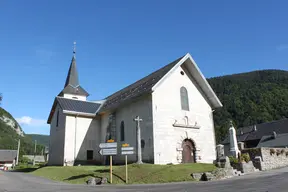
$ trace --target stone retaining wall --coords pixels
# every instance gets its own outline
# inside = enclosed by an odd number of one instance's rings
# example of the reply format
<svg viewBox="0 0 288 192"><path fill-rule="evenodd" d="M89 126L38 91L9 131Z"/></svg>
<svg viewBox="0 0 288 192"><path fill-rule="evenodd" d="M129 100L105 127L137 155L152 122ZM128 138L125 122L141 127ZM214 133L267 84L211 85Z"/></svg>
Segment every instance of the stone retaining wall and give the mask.
<svg viewBox="0 0 288 192"><path fill-rule="evenodd" d="M288 166L288 149L282 148L261 148L261 155L262 159L261 164L261 170L268 170L272 169L277 168Z"/></svg>
<svg viewBox="0 0 288 192"><path fill-rule="evenodd" d="M277 168L288 166L288 149L284 148L268 148L264 147L262 148L253 148L241 150L241 153L248 153L253 163L254 167L260 170L268 170L272 169Z"/></svg>

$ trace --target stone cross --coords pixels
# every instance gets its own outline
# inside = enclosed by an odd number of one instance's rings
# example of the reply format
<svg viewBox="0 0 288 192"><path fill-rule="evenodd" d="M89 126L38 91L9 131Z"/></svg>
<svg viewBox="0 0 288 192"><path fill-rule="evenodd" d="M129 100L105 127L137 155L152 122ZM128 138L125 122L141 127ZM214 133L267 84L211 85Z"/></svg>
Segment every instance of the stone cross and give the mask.
<svg viewBox="0 0 288 192"><path fill-rule="evenodd" d="M137 115L134 119L134 121L136 121L137 137L137 162L135 163L139 164L143 164L142 159L141 141L141 135L140 122L143 120L138 116Z"/></svg>

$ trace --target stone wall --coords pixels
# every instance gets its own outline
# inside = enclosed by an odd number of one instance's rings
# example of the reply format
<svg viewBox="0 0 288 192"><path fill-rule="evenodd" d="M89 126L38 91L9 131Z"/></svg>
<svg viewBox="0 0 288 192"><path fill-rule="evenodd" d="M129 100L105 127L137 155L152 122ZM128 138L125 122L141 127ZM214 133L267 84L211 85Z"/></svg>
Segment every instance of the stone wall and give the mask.
<svg viewBox="0 0 288 192"><path fill-rule="evenodd" d="M284 148L268 148L265 147L261 148L253 148L240 150L242 154L247 153L249 154L250 158L253 163L254 167L260 170L271 170L271 169L283 167L288 166L288 149Z"/></svg>
<svg viewBox="0 0 288 192"><path fill-rule="evenodd" d="M277 168L288 166L288 149L282 148L261 148L261 155L262 159L261 164L261 170L268 170L272 169Z"/></svg>

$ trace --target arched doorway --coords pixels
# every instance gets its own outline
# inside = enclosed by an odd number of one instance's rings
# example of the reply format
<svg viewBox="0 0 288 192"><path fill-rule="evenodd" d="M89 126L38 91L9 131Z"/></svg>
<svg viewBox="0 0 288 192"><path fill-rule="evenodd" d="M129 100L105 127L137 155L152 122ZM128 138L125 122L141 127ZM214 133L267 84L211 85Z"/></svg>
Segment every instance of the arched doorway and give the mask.
<svg viewBox="0 0 288 192"><path fill-rule="evenodd" d="M196 163L195 152L196 150L194 142L190 139L185 139L182 143L182 163Z"/></svg>

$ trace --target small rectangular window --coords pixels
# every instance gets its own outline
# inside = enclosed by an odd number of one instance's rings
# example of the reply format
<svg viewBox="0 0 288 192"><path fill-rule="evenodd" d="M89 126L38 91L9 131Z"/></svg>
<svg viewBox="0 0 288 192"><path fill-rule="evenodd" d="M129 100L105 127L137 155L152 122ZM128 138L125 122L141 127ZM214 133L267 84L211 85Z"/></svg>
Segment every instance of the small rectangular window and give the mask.
<svg viewBox="0 0 288 192"><path fill-rule="evenodd" d="M93 160L93 150L87 150L87 160Z"/></svg>

